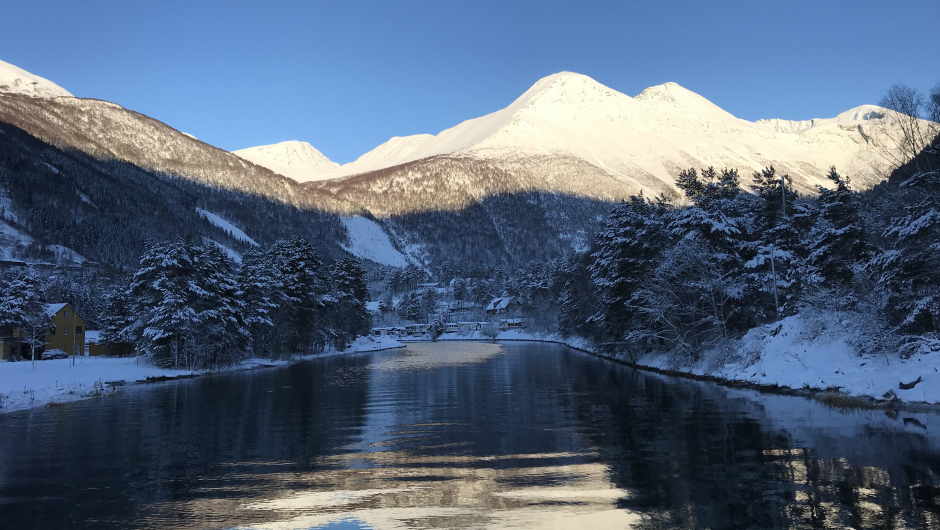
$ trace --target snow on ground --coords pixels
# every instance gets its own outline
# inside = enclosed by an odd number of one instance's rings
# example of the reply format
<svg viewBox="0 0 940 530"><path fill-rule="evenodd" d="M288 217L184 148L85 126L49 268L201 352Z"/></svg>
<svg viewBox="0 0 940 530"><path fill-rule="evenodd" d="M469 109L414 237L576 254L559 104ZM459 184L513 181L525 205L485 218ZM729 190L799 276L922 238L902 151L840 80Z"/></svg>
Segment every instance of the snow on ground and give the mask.
<svg viewBox="0 0 940 530"><path fill-rule="evenodd" d="M377 263L399 267L406 267L408 263L404 255L394 248L388 236L376 222L359 216L341 219L346 228L349 235L350 245L344 248L349 252L361 258L368 259Z"/></svg>
<svg viewBox="0 0 940 530"><path fill-rule="evenodd" d="M763 385L775 385L795 389L837 390L850 396L890 399L895 396L904 402L940 403L940 354L915 355L909 359L902 359L896 355L870 354L859 355L852 342L859 332L850 320L837 313L821 319L799 315L788 317L779 322L752 329L747 335L727 347L706 352L700 362L679 367L663 353L641 357L639 364L661 369L669 369L700 375L712 375L723 379ZM920 382L908 390L900 389L901 384L908 385L919 378Z"/></svg>
<svg viewBox="0 0 940 530"><path fill-rule="evenodd" d="M655 353L642 356L637 361L638 366L702 376L712 376L723 380L794 389L827 390L849 396L882 400L898 399L910 403L940 404L940 354L920 354L904 360L895 354L859 354L856 343L861 334L860 323L848 312L809 316L797 315L752 330L740 340L731 341L722 347L704 352L697 363L682 363L665 353ZM588 352L597 352L591 341L577 337L564 338L556 334L533 333L519 330L510 330L495 334L479 331L468 333L445 333L437 341L498 340L554 342ZM430 338L405 338L404 342L423 342ZM902 389L901 384L908 386L918 380L912 388Z"/></svg>
<svg viewBox="0 0 940 530"><path fill-rule="evenodd" d="M248 243L254 246L259 246L258 243L251 238L240 229L230 222L215 214L206 210L200 208L196 208L196 211L203 216L212 224L222 229L230 234L234 238Z"/></svg>
<svg viewBox="0 0 940 530"><path fill-rule="evenodd" d="M104 383L121 381L132 382L158 377L176 377L190 373L176 370L164 370L145 363L137 364L134 358L77 357L73 368L71 359L39 361L0 362L0 413L52 403L67 402L108 392L111 387Z"/></svg>
<svg viewBox="0 0 940 530"><path fill-rule="evenodd" d="M153 378L175 378L199 375L206 372L166 369L155 367L146 359L133 357L116 358L108 357L76 357L74 367L72 358L31 362L27 361L12 362L0 361L0 413L18 410L55 403L63 403L96 396L106 395L120 388L119 384L141 382ZM220 371L244 370L262 367L283 366L299 361L325 356L375 351L403 347L403 343L387 337L360 337L347 349L341 352L331 351L316 355L298 356L289 360L249 359Z"/></svg>

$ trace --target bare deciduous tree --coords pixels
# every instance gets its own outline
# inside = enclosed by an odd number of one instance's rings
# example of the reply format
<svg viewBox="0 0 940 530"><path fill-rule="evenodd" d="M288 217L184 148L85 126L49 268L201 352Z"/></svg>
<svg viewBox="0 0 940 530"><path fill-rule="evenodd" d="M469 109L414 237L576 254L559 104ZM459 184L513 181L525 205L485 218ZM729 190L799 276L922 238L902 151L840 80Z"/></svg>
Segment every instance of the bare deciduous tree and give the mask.
<svg viewBox="0 0 940 530"><path fill-rule="evenodd" d="M934 88L928 97L918 90L908 86L896 84L890 87L879 103L888 113L873 137L869 138L869 142L877 153L889 163L889 172L915 159L919 153L929 146L940 131L940 126L937 121L940 117L940 85ZM927 170L931 168L918 166L922 162L917 161L917 170Z"/></svg>

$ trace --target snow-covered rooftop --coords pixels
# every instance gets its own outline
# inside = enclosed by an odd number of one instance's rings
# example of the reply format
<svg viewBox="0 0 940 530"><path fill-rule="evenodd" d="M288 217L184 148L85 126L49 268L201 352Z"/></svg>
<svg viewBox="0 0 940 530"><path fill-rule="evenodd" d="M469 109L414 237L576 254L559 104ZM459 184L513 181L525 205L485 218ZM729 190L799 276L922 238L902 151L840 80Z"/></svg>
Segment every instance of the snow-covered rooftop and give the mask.
<svg viewBox="0 0 940 530"><path fill-rule="evenodd" d="M68 303L57 303L53 304L47 304L45 309L47 316L51 318L57 314L61 310L65 307L69 305Z"/></svg>

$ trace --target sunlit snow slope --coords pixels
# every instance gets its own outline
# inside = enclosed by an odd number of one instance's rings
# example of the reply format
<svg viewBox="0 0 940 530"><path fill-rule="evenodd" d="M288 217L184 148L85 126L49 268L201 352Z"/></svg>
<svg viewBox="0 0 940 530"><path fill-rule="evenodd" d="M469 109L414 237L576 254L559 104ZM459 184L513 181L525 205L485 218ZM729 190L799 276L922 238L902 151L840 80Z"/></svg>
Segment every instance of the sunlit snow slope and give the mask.
<svg viewBox="0 0 940 530"><path fill-rule="evenodd" d="M339 164L333 162L308 143L296 141L289 141L276 144L256 147L235 151L233 153L244 159L300 182L316 180L338 168Z"/></svg>
<svg viewBox="0 0 940 530"><path fill-rule="evenodd" d="M65 96L70 97L72 94L49 80L42 78L6 62L0 60L0 93L18 93L36 97L52 97Z"/></svg>
<svg viewBox="0 0 940 530"><path fill-rule="evenodd" d="M801 121L773 120L747 121L735 117L704 98L672 82L648 88L633 98L605 86L584 75L563 72L542 79L506 108L485 116L468 120L435 136L421 135L392 139L351 163L333 168L322 166L302 180L325 180L366 173L436 156L465 157L493 161L575 158L588 163L636 190L657 191L651 182L671 188L679 170L693 166L734 167L748 177L750 171L773 165L794 177L796 185L807 192L826 182L824 177L831 165L852 176L857 186L868 187L878 181L877 160L869 152L865 134L883 115L880 108L866 104L832 118ZM255 158L255 162L276 171L273 159Z"/></svg>

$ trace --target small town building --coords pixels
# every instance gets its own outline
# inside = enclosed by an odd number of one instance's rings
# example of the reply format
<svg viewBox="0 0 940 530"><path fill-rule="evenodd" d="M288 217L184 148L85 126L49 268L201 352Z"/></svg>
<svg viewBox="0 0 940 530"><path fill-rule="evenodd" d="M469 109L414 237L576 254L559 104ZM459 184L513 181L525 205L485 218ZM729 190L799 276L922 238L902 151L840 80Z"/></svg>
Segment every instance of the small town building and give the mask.
<svg viewBox="0 0 940 530"><path fill-rule="evenodd" d="M70 355L82 355L85 350L85 335L86 325L84 319L76 313L70 304L66 303L59 303L46 305L46 313L50 320L49 327L46 334L45 350L58 349L64 351Z"/></svg>
<svg viewBox="0 0 940 530"><path fill-rule="evenodd" d="M100 331L86 331L85 336L86 343L85 346L85 355L92 356L108 355L108 345L102 344L100 342Z"/></svg>
<svg viewBox="0 0 940 530"><path fill-rule="evenodd" d="M387 336L391 334L394 328L386 327L382 327L378 328L373 328L372 331L373 336L378 337L382 337Z"/></svg>
<svg viewBox="0 0 940 530"><path fill-rule="evenodd" d="M25 342L26 335L25 331L18 327L8 326L7 329L0 329L0 361L5 360L14 360L29 357L29 346Z"/></svg>
<svg viewBox="0 0 940 530"><path fill-rule="evenodd" d="M411 336L415 337L419 337L427 334L430 330L430 324L415 323L417 324L410 324L405 326L404 329L405 334Z"/></svg>
<svg viewBox="0 0 940 530"><path fill-rule="evenodd" d="M514 313L521 310L522 303L515 297L509 296L507 297L499 297L492 299L485 309L487 313L494 314Z"/></svg>
<svg viewBox="0 0 940 530"><path fill-rule="evenodd" d="M485 324L487 323L483 322L457 322L458 330L461 332L467 332L480 331Z"/></svg>
<svg viewBox="0 0 940 530"><path fill-rule="evenodd" d="M522 319L518 318L500 318L497 322L500 331L516 330L524 328Z"/></svg>

